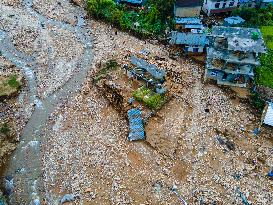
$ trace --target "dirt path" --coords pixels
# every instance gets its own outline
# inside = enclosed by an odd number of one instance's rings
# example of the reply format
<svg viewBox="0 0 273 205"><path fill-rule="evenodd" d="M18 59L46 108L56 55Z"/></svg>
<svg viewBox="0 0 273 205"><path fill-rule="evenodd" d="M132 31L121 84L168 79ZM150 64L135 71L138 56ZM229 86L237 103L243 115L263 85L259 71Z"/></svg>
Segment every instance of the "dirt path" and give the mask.
<svg viewBox="0 0 273 205"><path fill-rule="evenodd" d="M12 176L14 185L14 192L10 197L10 204L21 204L38 203L44 196L40 158L41 137L41 132L49 117L56 107L80 88L90 68L92 57L92 42L89 29L85 24L83 17L86 14L79 8L77 8L76 21L74 25L63 21L60 19L54 19L37 11L34 9L45 2L36 3L31 0L25 0L21 4L13 5L13 7L8 6L11 2L4 2L0 4L0 8L2 13L1 18L0 41L1 41L0 48L2 55L22 70L27 81L28 91L28 102L35 107L31 116L21 135L20 144L13 154L4 176ZM55 76L50 76L53 80L45 78L41 73L46 71L50 66L53 71L59 68L58 63L61 59L56 55L60 54L67 54L63 46L60 51L53 43L48 40L52 39L55 40L54 29L60 29L66 33L66 39L62 39L64 44L70 41L74 41L82 47L82 52L76 60L69 76L64 81L60 82L65 71L61 67ZM30 49L31 55L25 54L22 50L31 45L20 45L12 33L14 29L21 31L27 29L30 33L34 31L38 34L32 43L37 44ZM47 87L46 96L38 89L42 87L40 80L46 81L51 81L52 87ZM66 1L59 1L59 5L64 4L63 10L73 7ZM48 62L40 62L46 59L41 59L39 56L45 55L51 57ZM45 52L39 44L44 41L48 48ZM66 66L75 59L68 59L65 66ZM77 50L79 47L75 46L73 49ZM17 23L15 28L13 23ZM44 64L43 68L39 67ZM45 36L50 34L50 37ZM68 56L72 53L67 53ZM23 22L24 17L26 21Z"/></svg>

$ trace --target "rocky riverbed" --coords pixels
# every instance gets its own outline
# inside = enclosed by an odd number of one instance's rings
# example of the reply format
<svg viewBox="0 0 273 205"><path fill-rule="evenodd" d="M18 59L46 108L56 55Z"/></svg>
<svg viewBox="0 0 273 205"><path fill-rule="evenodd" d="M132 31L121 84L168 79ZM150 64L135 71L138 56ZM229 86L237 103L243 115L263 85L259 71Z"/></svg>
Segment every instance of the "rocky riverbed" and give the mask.
<svg viewBox="0 0 273 205"><path fill-rule="evenodd" d="M71 204L181 204L179 195L190 204L215 204L219 205L242 204L242 195L252 204L268 205L273 203L273 183L266 175L273 163L272 155L273 151L272 128L262 127L258 135L253 132L259 125L259 115L249 105L217 86L203 83L202 79L204 67L188 59L182 58L176 61L169 58L168 47L158 44L154 41L143 41L115 29L108 25L85 18L86 14L84 10L65 0L27 0L22 1L6 0L0 2L0 47L3 60L9 61L19 70L27 83L23 90L24 102L20 116L29 120L23 130L18 130L20 142L2 176L12 175L14 184L14 192L9 198L11 204L58 204L66 201ZM181 81L173 84L172 89L178 91L174 99L168 104L146 126L147 142L127 142L128 125L124 116L117 112L93 85L91 81L92 74L102 63L115 58L121 61L127 54L139 52L144 49L166 60L161 65L168 65L172 70L181 73Z"/></svg>

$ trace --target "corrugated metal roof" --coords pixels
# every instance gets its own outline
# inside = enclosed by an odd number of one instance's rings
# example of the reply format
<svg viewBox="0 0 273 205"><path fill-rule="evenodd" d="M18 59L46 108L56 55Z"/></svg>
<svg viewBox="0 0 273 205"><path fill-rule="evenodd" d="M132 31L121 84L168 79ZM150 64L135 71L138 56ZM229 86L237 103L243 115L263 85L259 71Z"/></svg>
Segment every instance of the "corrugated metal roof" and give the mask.
<svg viewBox="0 0 273 205"><path fill-rule="evenodd" d="M165 71L160 69L156 66L152 64L149 63L143 59L138 58L134 56L131 56L131 63L139 68L145 69L148 73L150 73L154 78L159 79L163 79L166 75Z"/></svg>
<svg viewBox="0 0 273 205"><path fill-rule="evenodd" d="M198 24L202 25L202 23L200 18L188 17L182 18L176 17L175 20L177 24Z"/></svg>
<svg viewBox="0 0 273 205"><path fill-rule="evenodd" d="M269 102L268 103L268 109L266 111L265 117L263 123L267 125L273 126L273 103Z"/></svg>
<svg viewBox="0 0 273 205"><path fill-rule="evenodd" d="M172 34L170 42L170 44L182 45L199 46L204 46L208 43L206 35L207 34L203 34L187 33L173 31Z"/></svg>
<svg viewBox="0 0 273 205"><path fill-rule="evenodd" d="M127 113L129 121L130 132L128 138L129 141L143 140L145 139L145 135L143 122L142 120L141 111L138 109L130 109Z"/></svg>
<svg viewBox="0 0 273 205"><path fill-rule="evenodd" d="M202 6L202 1L200 0L176 0L175 6L176 5L178 7L189 7Z"/></svg>

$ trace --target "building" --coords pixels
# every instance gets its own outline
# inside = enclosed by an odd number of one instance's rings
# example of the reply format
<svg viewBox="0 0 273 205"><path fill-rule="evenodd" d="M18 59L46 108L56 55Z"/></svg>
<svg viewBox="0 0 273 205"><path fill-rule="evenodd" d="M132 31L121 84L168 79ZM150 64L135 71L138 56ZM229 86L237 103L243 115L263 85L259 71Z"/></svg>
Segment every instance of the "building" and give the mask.
<svg viewBox="0 0 273 205"><path fill-rule="evenodd" d="M260 64L259 57L261 53L266 53L266 48L263 40L262 35L259 29L249 28L234 27L214 26L212 30L211 36L209 36L209 46L207 50L207 58L205 75L205 79L212 79L217 81L217 84L224 85L242 87L247 87L249 81L254 75L253 69Z"/></svg>
<svg viewBox="0 0 273 205"><path fill-rule="evenodd" d="M177 17L198 17L200 14L202 6L202 0L176 0L174 8L174 15Z"/></svg>
<svg viewBox="0 0 273 205"><path fill-rule="evenodd" d="M262 124L269 125L269 126L273 126L273 103L271 102L267 102L267 103L263 112L262 119Z"/></svg>
<svg viewBox="0 0 273 205"><path fill-rule="evenodd" d="M127 112L129 123L129 129L130 131L128 136L128 140L131 141L141 140L145 140L145 131L143 122L142 117L141 110L137 109L131 109Z"/></svg>
<svg viewBox="0 0 273 205"><path fill-rule="evenodd" d="M171 36L170 44L174 45L178 45L183 47L185 52L188 53L198 54L203 53L205 52L205 48L208 43L206 36L206 34L202 33L201 34L195 33L186 33L174 31L172 31Z"/></svg>
<svg viewBox="0 0 273 205"><path fill-rule="evenodd" d="M258 0L239 0L238 5L239 8L254 8L259 5L257 4L259 3Z"/></svg>
<svg viewBox="0 0 273 205"><path fill-rule="evenodd" d="M224 24L222 25L227 26L235 26L233 27L238 26L236 27L241 26L244 24L245 20L238 16L232 16L224 19Z"/></svg>
<svg viewBox="0 0 273 205"><path fill-rule="evenodd" d="M176 24L176 29L177 31L186 32L199 33L203 33L204 27L200 18L194 17L187 17L183 18L177 17L175 18Z"/></svg>
<svg viewBox="0 0 273 205"><path fill-rule="evenodd" d="M238 3L239 0L204 0L203 6L203 10L209 17L212 14L219 13L230 12L234 10L235 9L237 9Z"/></svg>
<svg viewBox="0 0 273 205"><path fill-rule="evenodd" d="M148 1L146 0L116 0L117 3L123 3L134 6L142 6Z"/></svg>

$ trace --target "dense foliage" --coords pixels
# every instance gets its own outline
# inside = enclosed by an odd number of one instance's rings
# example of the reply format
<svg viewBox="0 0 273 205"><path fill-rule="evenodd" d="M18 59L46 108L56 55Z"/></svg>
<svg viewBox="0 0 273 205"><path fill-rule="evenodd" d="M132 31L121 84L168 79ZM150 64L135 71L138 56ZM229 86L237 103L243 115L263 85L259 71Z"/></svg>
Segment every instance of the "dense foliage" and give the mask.
<svg viewBox="0 0 273 205"><path fill-rule="evenodd" d="M156 110L160 108L164 105L165 101L165 99L164 95L161 95L157 93L155 93L149 89L145 87L142 87L133 92L133 95L137 101L142 102L151 109L155 109Z"/></svg>
<svg viewBox="0 0 273 205"><path fill-rule="evenodd" d="M132 31L142 36L154 36L163 35L167 27L172 25L171 18L168 18L167 14L171 14L172 4L173 0L169 0L165 1L161 0L150 0L145 7L137 8L129 8L124 5L117 4L112 0L88 0L88 9L91 15L92 15L98 19L104 20L124 30Z"/></svg>
<svg viewBox="0 0 273 205"><path fill-rule="evenodd" d="M273 50L269 50L268 54L262 55L261 58L261 66L257 67L256 70L256 82L257 84L272 88L273 88Z"/></svg>
<svg viewBox="0 0 273 205"><path fill-rule="evenodd" d="M242 8L234 11L232 15L237 16L239 16L246 20L245 26L249 27L253 27L268 26L273 25L273 8L270 4L270 6L266 8L255 9L257 8Z"/></svg>

